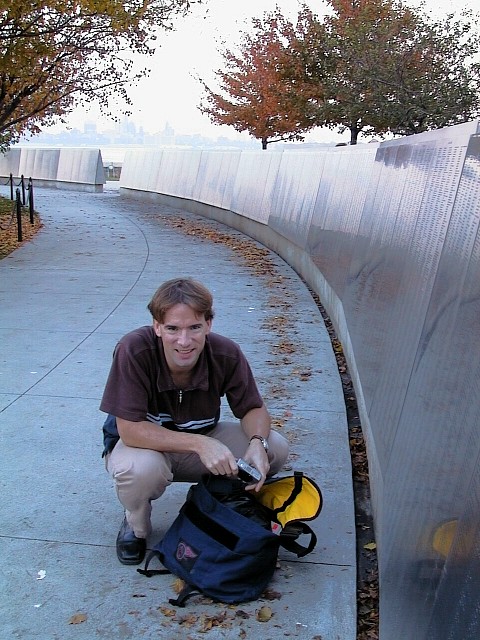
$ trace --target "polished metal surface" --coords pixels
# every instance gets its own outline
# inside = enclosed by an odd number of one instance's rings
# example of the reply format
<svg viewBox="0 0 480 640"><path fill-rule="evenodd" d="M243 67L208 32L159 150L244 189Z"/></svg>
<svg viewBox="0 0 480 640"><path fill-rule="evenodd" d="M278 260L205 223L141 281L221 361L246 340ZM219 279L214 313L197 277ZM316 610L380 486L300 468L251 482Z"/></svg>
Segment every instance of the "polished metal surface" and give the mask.
<svg viewBox="0 0 480 640"><path fill-rule="evenodd" d="M78 182L88 184L105 184L105 174L101 154L98 149L61 149L59 155L57 173L55 179L58 182L73 183Z"/></svg>
<svg viewBox="0 0 480 640"><path fill-rule="evenodd" d="M20 147L9 150L0 160L0 174L4 173L8 176L10 172L15 177L22 176L47 183L86 185L99 186L105 184L105 178L101 155L99 149L72 149L68 148L56 149L48 149Z"/></svg>
<svg viewBox="0 0 480 640"><path fill-rule="evenodd" d="M148 191L156 191L158 176L161 169L163 153L163 150L148 150L132 149L127 151L125 161L121 171L122 184L129 188Z"/></svg>
<svg viewBox="0 0 480 640"><path fill-rule="evenodd" d="M14 176L20 176L19 167L21 152L20 148L15 148L10 150L5 154L0 154L0 175L8 178L11 173Z"/></svg>
<svg viewBox="0 0 480 640"><path fill-rule="evenodd" d="M284 255L313 287L320 281L328 296L323 302L337 326L355 383L368 449L380 572L380 640L477 640L480 636L480 425L480 131L474 122L385 143L354 148L327 148L316 152L252 153L209 155L164 153L158 184L141 188L188 197L193 193L203 202L214 204L261 223L285 239ZM145 176L127 174L126 187L144 183ZM317 271L309 270L307 257Z"/></svg>
<svg viewBox="0 0 480 640"><path fill-rule="evenodd" d="M19 168L20 174L26 177L34 176L38 179L55 179L57 175L59 165L60 153L59 149L27 149L22 149Z"/></svg>
<svg viewBox="0 0 480 640"><path fill-rule="evenodd" d="M231 210L241 215L267 225L269 220L274 194L275 181L282 155L278 153L265 153L261 151L242 153L238 166L232 198Z"/></svg>
<svg viewBox="0 0 480 640"><path fill-rule="evenodd" d="M290 239L300 247L305 248L314 210L318 187L320 183L327 157L330 157L327 149L322 152L314 153L307 153L295 152L282 155L282 159L276 177L273 192L269 226Z"/></svg>
<svg viewBox="0 0 480 640"><path fill-rule="evenodd" d="M193 199L193 194L198 175L198 171L202 152L198 150L165 150L162 155L161 172L159 173L157 185L161 185L162 191L165 194L189 199Z"/></svg>
<svg viewBox="0 0 480 640"><path fill-rule="evenodd" d="M195 187L192 195L194 200L229 210L231 207L232 196L234 189L236 174L241 155L241 152L223 151L219 151L206 154L202 154L199 166L198 176L195 182Z"/></svg>

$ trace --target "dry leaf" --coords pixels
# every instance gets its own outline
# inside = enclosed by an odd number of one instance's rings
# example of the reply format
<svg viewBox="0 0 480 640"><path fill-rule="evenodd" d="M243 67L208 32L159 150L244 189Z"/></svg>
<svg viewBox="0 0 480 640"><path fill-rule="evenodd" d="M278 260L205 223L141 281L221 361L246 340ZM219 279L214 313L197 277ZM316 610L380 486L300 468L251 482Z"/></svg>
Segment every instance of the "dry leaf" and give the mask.
<svg viewBox="0 0 480 640"><path fill-rule="evenodd" d="M280 592L276 591L271 588L267 588L262 594L262 598L270 601L274 600L278 600L281 599L282 595Z"/></svg>
<svg viewBox="0 0 480 640"><path fill-rule="evenodd" d="M200 633L206 633L212 629L213 627L213 622L210 618L206 618L202 620L202 622L201 626L199 630Z"/></svg>
<svg viewBox="0 0 480 640"><path fill-rule="evenodd" d="M250 614L247 612L243 610L237 610L235 616L242 619L248 619L250 618Z"/></svg>
<svg viewBox="0 0 480 640"><path fill-rule="evenodd" d="M364 545L364 549L369 550L374 550L378 547L377 546L375 542L371 542Z"/></svg>
<svg viewBox="0 0 480 640"><path fill-rule="evenodd" d="M175 617L176 615L176 610L165 606L162 606L158 608L159 610L164 616L169 617Z"/></svg>
<svg viewBox="0 0 480 640"><path fill-rule="evenodd" d="M182 625L186 627L191 627L197 622L198 618L198 616L192 613L182 617L178 620L179 625Z"/></svg>
<svg viewBox="0 0 480 640"><path fill-rule="evenodd" d="M199 633L206 633L214 627L222 626L223 627L229 627L230 624L227 618L227 611L223 611L218 614L211 616L206 615L202 615L200 620L200 624Z"/></svg>
<svg viewBox="0 0 480 640"><path fill-rule="evenodd" d="M265 622L269 621L272 617L273 613L271 608L267 606L263 606L257 611L256 615L256 619L260 622Z"/></svg>
<svg viewBox="0 0 480 640"><path fill-rule="evenodd" d="M176 578L172 584L172 588L174 592L174 593L179 594L181 593L185 586L185 582L181 579L180 578Z"/></svg>
<svg viewBox="0 0 480 640"><path fill-rule="evenodd" d="M70 619L68 623L73 625L80 624L86 621L87 619L87 614L78 612L80 613L78 613L74 614Z"/></svg>

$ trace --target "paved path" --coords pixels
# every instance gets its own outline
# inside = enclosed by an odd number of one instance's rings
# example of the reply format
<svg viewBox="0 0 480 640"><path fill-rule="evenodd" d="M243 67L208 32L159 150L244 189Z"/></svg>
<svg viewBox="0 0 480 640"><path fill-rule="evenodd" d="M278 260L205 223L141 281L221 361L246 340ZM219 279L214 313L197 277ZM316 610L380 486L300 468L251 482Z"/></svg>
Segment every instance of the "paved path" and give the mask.
<svg viewBox="0 0 480 640"><path fill-rule="evenodd" d="M323 640L355 640L355 540L350 465L342 391L330 343L320 315L308 291L290 267L275 254L259 257L257 244L235 231L167 207L125 199L114 188L99 195L37 188L35 203L45 225L36 238L0 262L0 407L1 467L0 564L1 570L0 637L47 640L118 638L242 638L263 639L288 637ZM272 586L278 598L231 607L193 600L173 617L164 609L172 592L172 577L146 578L116 560L115 539L123 514L101 459L101 414L98 407L116 339L131 329L151 321L145 305L160 282L178 275L191 275L201 280L214 292L216 315L213 329L238 341L247 355L276 425L293 442L289 469L301 469L321 484L325 507L314 525L319 541L315 552L300 561L283 552ZM154 507L154 532L148 542L153 545L174 518L185 497L187 485L177 484ZM274 613L269 622L257 622L256 611L265 603ZM184 233L193 224L209 229L209 239ZM225 240L225 232L237 248Z"/></svg>

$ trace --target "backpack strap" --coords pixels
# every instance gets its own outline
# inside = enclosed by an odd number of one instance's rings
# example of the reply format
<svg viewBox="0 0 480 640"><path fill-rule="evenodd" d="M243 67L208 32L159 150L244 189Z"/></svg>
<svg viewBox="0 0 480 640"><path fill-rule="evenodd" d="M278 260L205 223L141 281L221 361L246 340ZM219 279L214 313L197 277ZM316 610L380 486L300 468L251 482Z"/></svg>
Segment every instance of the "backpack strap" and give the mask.
<svg viewBox="0 0 480 640"><path fill-rule="evenodd" d="M280 535L280 545L287 550L295 554L300 558L305 556L311 552L315 548L317 541L316 535L309 525L304 522L299 521L294 523L293 527L290 534L288 530L291 525L287 525ZM307 546L302 545L295 539L301 534L306 534L311 536Z"/></svg>
<svg viewBox="0 0 480 640"><path fill-rule="evenodd" d="M154 575L166 575L172 572L165 568L163 569L148 569L149 564L154 557L157 557L161 563L161 555L158 551L152 550L147 557L144 568L143 569L137 568L137 572L147 577L151 577Z"/></svg>
<svg viewBox="0 0 480 640"><path fill-rule="evenodd" d="M303 484L303 472L295 471L294 474L294 485L291 492L290 496L285 500L283 504L275 510L275 514L285 510L289 505L293 503L298 496L302 490Z"/></svg>
<svg viewBox="0 0 480 640"><path fill-rule="evenodd" d="M181 607L185 607L186 602L192 595L201 594L200 590L187 583L186 583L176 599L173 598L169 599L169 603L175 606ZM165 568L163 569L148 569L148 565L153 557L157 556L160 560L160 554L153 550L149 555L146 560L144 569L137 568L137 572L149 578L155 575L166 575L171 574L171 571Z"/></svg>
<svg viewBox="0 0 480 640"><path fill-rule="evenodd" d="M168 602L174 606L185 607L186 602L191 596L203 593L197 588L187 583L179 594L177 598L170 598Z"/></svg>

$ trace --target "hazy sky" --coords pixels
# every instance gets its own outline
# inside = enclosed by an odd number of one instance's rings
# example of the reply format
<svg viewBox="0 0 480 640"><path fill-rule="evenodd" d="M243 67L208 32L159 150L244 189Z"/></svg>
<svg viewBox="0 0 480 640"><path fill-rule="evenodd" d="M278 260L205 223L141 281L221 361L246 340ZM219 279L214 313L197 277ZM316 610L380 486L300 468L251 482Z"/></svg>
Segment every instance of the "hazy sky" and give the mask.
<svg viewBox="0 0 480 640"><path fill-rule="evenodd" d="M146 63L152 70L149 76L136 87L129 89L133 100L132 119L136 124L153 133L164 129L166 122L178 133L198 133L213 137L221 135L235 137L236 133L232 127L221 127L212 125L207 116L202 115L197 108L203 91L194 77L199 76L205 79L210 86L214 86L214 71L223 65L218 49L223 41L227 41L229 47L234 48L240 31L246 31L251 26L251 17L260 17L267 11L273 11L278 4L286 16L293 18L298 11L298 0L244 0L237 2L226 0L206 0L204 5L185 18L179 18L176 23L176 31L168 33L161 32L159 39L161 45L153 58L147 59ZM477 9L479 0L426 0L426 8L441 15L467 7ZM89 113L78 109L70 120L71 127L83 128L84 121L96 121L100 130L112 128L112 122L103 122L94 107ZM308 139L326 141L337 141L348 137L348 132L341 136L333 132L316 130ZM311 0L304 3L321 16L324 5L321 0Z"/></svg>

